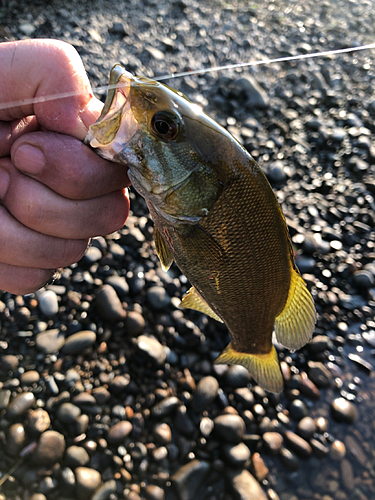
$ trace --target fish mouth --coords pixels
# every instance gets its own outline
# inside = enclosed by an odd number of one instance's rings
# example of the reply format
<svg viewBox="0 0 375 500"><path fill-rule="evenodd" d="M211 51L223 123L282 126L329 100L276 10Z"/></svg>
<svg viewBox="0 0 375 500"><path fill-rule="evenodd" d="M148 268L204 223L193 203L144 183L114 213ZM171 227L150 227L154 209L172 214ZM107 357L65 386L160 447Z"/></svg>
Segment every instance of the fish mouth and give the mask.
<svg viewBox="0 0 375 500"><path fill-rule="evenodd" d="M89 127L89 131L84 141L88 145L94 148L99 148L99 155L116 162L115 157L134 135L139 128L131 109L130 97L131 85L135 78L122 66L117 63L112 69L110 73L108 92L101 114L96 122Z"/></svg>

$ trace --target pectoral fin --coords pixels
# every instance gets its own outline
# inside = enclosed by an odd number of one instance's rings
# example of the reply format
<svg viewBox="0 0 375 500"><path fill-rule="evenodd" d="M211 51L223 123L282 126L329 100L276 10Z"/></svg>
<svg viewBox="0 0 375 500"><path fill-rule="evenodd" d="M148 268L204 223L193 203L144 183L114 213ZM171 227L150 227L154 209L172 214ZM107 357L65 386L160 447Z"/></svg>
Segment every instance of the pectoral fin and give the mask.
<svg viewBox="0 0 375 500"><path fill-rule="evenodd" d="M316 320L316 313L314 303L311 295L307 288L305 283L297 271L293 270L289 292L286 304L282 312L276 317L275 326L275 332L278 342L290 349L299 349L311 340L315 326Z"/></svg>
<svg viewBox="0 0 375 500"><path fill-rule="evenodd" d="M162 267L164 271L168 271L170 267L174 260L171 252L156 226L154 226L154 239L155 243L156 251L161 263Z"/></svg>
<svg viewBox="0 0 375 500"><path fill-rule="evenodd" d="M220 322L223 322L221 318L214 312L194 287L191 287L181 301L178 307L191 309L199 311L211 317Z"/></svg>
<svg viewBox="0 0 375 500"><path fill-rule="evenodd" d="M243 366L248 370L259 385L270 392L279 393L283 390L283 379L280 368L277 353L275 348L273 345L269 354L250 354L239 352L232 348L231 343L230 343L215 361L215 364L225 363L232 364L238 364Z"/></svg>

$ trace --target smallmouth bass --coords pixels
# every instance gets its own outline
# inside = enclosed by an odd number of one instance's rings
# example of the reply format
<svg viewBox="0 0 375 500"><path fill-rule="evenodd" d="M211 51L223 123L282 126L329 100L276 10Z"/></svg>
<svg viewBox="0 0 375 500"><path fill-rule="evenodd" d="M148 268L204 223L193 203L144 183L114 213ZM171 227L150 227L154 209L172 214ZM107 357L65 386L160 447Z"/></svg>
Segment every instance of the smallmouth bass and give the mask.
<svg viewBox="0 0 375 500"><path fill-rule="evenodd" d="M240 364L247 368L260 386L278 394L283 388L283 380L272 336L274 328L278 342L290 349L299 349L311 339L315 327L316 315L313 300L295 265L291 243L283 214L271 187L261 169L246 150L228 132L182 94L161 83L142 77L134 77L120 65L115 65L110 74L110 87L101 116L91 127L85 141L103 157L128 167L128 175L135 189L145 198L153 220L156 251L165 270L175 261L192 285L179 306L201 311L226 324L232 340L215 362Z"/></svg>

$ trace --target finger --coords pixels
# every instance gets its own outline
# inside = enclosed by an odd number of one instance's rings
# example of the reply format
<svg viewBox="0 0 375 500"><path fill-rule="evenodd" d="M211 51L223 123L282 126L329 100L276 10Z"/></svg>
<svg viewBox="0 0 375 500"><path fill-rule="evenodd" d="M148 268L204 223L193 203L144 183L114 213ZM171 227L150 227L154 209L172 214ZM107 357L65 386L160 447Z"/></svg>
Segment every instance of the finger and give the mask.
<svg viewBox="0 0 375 500"><path fill-rule="evenodd" d="M83 239L75 240L58 238L39 233L28 228L20 223L8 212L6 208L0 205L0 262L17 266L48 269L64 267L76 262L83 256L88 244L88 239Z"/></svg>
<svg viewBox="0 0 375 500"><path fill-rule="evenodd" d="M26 267L21 267L0 263L0 289L16 295L22 295L34 292L46 284L50 280L54 277L55 270L38 269Z"/></svg>
<svg viewBox="0 0 375 500"><path fill-rule="evenodd" d="M1 202L19 222L29 228L47 235L69 239L84 239L113 232L122 227L128 215L129 207L129 201L126 190L120 190L98 197L86 200L71 200L61 196L39 182L19 172L12 164L9 159L3 158L0 162L0 169L9 174L10 179L6 191Z"/></svg>
<svg viewBox="0 0 375 500"><path fill-rule="evenodd" d="M103 159L77 139L66 135L49 132L35 132L20 137L13 145L11 152L12 163L21 171L26 173L50 188L57 193L67 198L76 199L85 199L94 198L122 188L130 184L125 167Z"/></svg>
<svg viewBox="0 0 375 500"><path fill-rule="evenodd" d="M0 102L4 103L25 100L36 97L40 97L69 92L78 94L71 97L33 104L20 104L14 107L0 110L0 120L10 121L34 114L42 126L49 130L68 134L83 140L87 132L87 127L94 122L99 115L102 105L98 100L93 97L91 87L82 62L77 52L71 45L59 40L24 40L0 44Z"/></svg>
<svg viewBox="0 0 375 500"><path fill-rule="evenodd" d="M9 156L12 144L23 134L34 131L38 130L39 126L37 122L36 117L29 116L24 118L20 120L14 120L10 122L0 122L0 157Z"/></svg>

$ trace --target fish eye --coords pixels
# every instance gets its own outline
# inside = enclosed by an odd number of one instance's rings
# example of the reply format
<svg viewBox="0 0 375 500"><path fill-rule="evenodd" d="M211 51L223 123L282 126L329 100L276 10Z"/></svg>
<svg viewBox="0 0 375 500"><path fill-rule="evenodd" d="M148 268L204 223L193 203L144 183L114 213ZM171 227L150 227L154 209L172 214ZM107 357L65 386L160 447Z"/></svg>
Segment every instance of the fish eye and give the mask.
<svg viewBox="0 0 375 500"><path fill-rule="evenodd" d="M179 131L180 127L179 118L175 115L169 112L163 111L159 111L154 114L151 120L151 126L154 133L158 136L164 140L171 140L175 139Z"/></svg>

